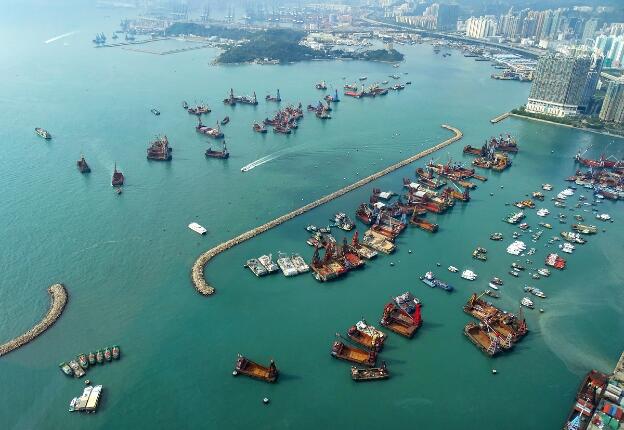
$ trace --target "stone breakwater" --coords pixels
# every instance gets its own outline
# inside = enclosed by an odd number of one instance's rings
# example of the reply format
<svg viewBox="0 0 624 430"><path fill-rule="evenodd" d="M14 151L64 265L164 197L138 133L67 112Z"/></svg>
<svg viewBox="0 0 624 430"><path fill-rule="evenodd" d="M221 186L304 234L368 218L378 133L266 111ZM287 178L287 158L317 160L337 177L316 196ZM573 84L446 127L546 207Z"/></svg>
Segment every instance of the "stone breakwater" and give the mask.
<svg viewBox="0 0 624 430"><path fill-rule="evenodd" d="M63 285L59 284L55 284L48 288L51 298L51 306L47 313L42 320L25 333L1 345L0 346L0 357L32 341L54 324L61 315L67 302L68 295Z"/></svg>
<svg viewBox="0 0 624 430"><path fill-rule="evenodd" d="M462 132L456 128L445 124L441 126L453 132L454 136L436 145L413 156L390 166L380 171L358 181L295 210L218 245L210 249L199 256L192 267L191 276L195 289L202 295L212 295L215 291L214 287L208 284L204 277L204 268L211 259L217 255L264 232L315 208L382 177L455 142L463 137Z"/></svg>

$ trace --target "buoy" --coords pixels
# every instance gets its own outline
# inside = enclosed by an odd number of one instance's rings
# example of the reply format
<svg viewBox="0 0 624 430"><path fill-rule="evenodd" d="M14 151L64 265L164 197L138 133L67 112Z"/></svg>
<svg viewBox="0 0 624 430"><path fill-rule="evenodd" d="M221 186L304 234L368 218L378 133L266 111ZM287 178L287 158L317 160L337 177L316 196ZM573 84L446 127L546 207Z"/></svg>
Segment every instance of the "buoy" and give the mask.
<svg viewBox="0 0 624 430"><path fill-rule="evenodd" d="M409 251L408 249L408 253L411 254L412 252L411 248Z"/></svg>
<svg viewBox="0 0 624 430"><path fill-rule="evenodd" d="M504 187L502 184L500 188L503 189Z"/></svg>
<svg viewBox="0 0 624 430"><path fill-rule="evenodd" d="M490 196L494 196L494 193L490 193Z"/></svg>
<svg viewBox="0 0 624 430"><path fill-rule="evenodd" d="M235 369L232 373L233 376L237 376L238 374L238 373Z"/></svg>
<svg viewBox="0 0 624 430"><path fill-rule="evenodd" d="M89 385L90 384L90 380L88 379L87 379L84 381L85 385Z"/></svg>
<svg viewBox="0 0 624 430"><path fill-rule="evenodd" d="M541 308L539 309L540 313L543 313L544 311L545 310Z"/></svg>
<svg viewBox="0 0 624 430"><path fill-rule="evenodd" d="M265 397L264 399L263 397L263 402L264 404L268 404L270 402L269 398Z"/></svg>
<svg viewBox="0 0 624 430"><path fill-rule="evenodd" d="M394 262L390 262L390 266L394 266Z"/></svg>
<svg viewBox="0 0 624 430"><path fill-rule="evenodd" d="M439 262L435 264L438 266L439 268L441 265Z"/></svg>
<svg viewBox="0 0 624 430"><path fill-rule="evenodd" d="M497 374L497 370L496 369L492 369L492 374Z"/></svg>

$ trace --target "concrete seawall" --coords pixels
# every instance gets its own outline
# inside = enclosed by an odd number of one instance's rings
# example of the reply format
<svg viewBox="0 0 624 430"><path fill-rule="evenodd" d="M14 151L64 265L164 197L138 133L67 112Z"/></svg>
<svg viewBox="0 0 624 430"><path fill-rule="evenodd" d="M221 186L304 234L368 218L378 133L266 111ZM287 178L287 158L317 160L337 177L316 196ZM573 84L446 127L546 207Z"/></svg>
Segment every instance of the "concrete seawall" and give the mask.
<svg viewBox="0 0 624 430"><path fill-rule="evenodd" d="M55 284L48 288L51 298L51 306L47 313L42 320L25 333L1 345L0 346L0 357L32 341L56 322L56 321L61 315L67 302L68 296L64 286L60 284Z"/></svg>
<svg viewBox="0 0 624 430"><path fill-rule="evenodd" d="M491 123L494 124L498 123L498 122L502 121L507 118L511 115L511 112L506 112L490 120Z"/></svg>
<svg viewBox="0 0 624 430"><path fill-rule="evenodd" d="M454 136L438 144L411 157L390 166L382 170L334 192L310 203L302 207L246 232L216 246L201 254L192 266L191 277L195 289L202 295L212 295L215 291L214 287L208 284L204 277L204 269L207 263L215 256L243 242L298 216L382 177L455 142L463 137L462 132L457 128L447 125L442 125L442 127L453 132Z"/></svg>

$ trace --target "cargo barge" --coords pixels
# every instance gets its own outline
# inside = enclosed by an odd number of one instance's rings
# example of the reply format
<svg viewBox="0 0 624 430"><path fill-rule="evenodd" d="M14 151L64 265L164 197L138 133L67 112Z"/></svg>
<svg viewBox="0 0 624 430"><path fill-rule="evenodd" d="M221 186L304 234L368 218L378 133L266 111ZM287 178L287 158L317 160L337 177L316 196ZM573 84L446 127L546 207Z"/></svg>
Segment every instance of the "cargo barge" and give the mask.
<svg viewBox="0 0 624 430"><path fill-rule="evenodd" d="M271 360L269 366L263 366L250 360L242 355L238 354L233 375L243 374L252 378L261 380L267 382L272 383L277 380L279 373L273 360Z"/></svg>

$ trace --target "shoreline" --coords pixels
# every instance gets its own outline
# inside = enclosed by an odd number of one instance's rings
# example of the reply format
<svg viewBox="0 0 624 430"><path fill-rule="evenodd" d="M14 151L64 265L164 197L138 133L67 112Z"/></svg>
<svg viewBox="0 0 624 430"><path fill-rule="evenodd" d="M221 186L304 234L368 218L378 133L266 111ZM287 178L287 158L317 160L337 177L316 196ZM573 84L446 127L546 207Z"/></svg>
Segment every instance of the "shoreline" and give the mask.
<svg viewBox="0 0 624 430"><path fill-rule="evenodd" d="M0 345L0 357L4 356L12 351L21 347L32 341L44 332L56 322L61 315L67 303L68 295L65 287L61 284L55 284L47 289L51 297L51 304L49 309L40 322L36 324L30 329L23 334L12 339Z"/></svg>
<svg viewBox="0 0 624 430"><path fill-rule="evenodd" d="M214 294L215 290L204 278L204 268L212 258L225 251L262 233L313 209L350 192L386 175L451 144L459 140L463 137L463 133L459 129L443 123L442 127L453 132L453 136L434 146L420 152L404 160L398 162L382 170L334 192L318 199L300 208L290 212L264 224L241 234L206 251L200 255L192 266L191 275L191 279L195 288L201 295L208 296Z"/></svg>
<svg viewBox="0 0 624 430"><path fill-rule="evenodd" d="M560 126L570 128L577 130L603 135L617 138L624 139L624 136L607 132L584 127L577 127L572 125L564 124L556 122L543 119L530 117L528 116L510 113L509 117L512 116L518 118L526 119L540 122Z"/></svg>

